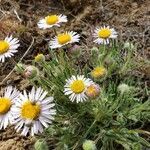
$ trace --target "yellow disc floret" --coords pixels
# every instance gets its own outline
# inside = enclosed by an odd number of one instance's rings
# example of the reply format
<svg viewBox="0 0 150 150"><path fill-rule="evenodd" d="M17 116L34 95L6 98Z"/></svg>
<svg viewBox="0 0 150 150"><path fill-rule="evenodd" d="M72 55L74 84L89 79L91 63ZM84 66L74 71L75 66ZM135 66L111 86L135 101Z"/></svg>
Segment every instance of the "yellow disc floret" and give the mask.
<svg viewBox="0 0 150 150"><path fill-rule="evenodd" d="M100 88L98 84L91 84L91 85L87 87L86 91L86 95L89 97L94 98L99 95L100 91Z"/></svg>
<svg viewBox="0 0 150 150"><path fill-rule="evenodd" d="M111 30L107 28L102 28L104 29L100 29L98 32L99 39L100 38L105 38L103 39L109 38L111 34Z"/></svg>
<svg viewBox="0 0 150 150"><path fill-rule="evenodd" d="M97 93L97 91L95 87L96 86L90 85L87 89L86 91L87 95L94 95L94 97Z"/></svg>
<svg viewBox="0 0 150 150"><path fill-rule="evenodd" d="M35 60L34 58L35 62L41 62L45 61L45 56L42 54L37 54L39 55L35 56Z"/></svg>
<svg viewBox="0 0 150 150"><path fill-rule="evenodd" d="M74 81L71 85L71 87L70 87L73 92L77 94L82 93L85 89L85 85L83 81L81 80L78 80Z"/></svg>
<svg viewBox="0 0 150 150"><path fill-rule="evenodd" d="M10 108L12 104L11 105L11 100L9 98L1 97L0 98L0 115L6 114L10 109Z"/></svg>
<svg viewBox="0 0 150 150"><path fill-rule="evenodd" d="M92 70L91 75L92 77L97 78L101 77L105 75L107 71L106 70L103 66L99 66L101 67L97 67Z"/></svg>
<svg viewBox="0 0 150 150"><path fill-rule="evenodd" d="M36 120L39 116L41 110L39 105L31 102L32 101L26 101L23 105L21 111L21 116L26 119L32 120Z"/></svg>
<svg viewBox="0 0 150 150"><path fill-rule="evenodd" d="M62 45L67 43L68 42L72 41L71 40L71 36L69 34L65 33L66 34L60 34L57 36L58 42L58 43Z"/></svg>
<svg viewBox="0 0 150 150"><path fill-rule="evenodd" d="M9 48L9 46L8 42L4 41L0 41L0 54L3 54L7 52Z"/></svg>
<svg viewBox="0 0 150 150"><path fill-rule="evenodd" d="M57 15L51 15L49 16L48 16L45 18L46 22L48 25L52 25L58 22L59 19Z"/></svg>

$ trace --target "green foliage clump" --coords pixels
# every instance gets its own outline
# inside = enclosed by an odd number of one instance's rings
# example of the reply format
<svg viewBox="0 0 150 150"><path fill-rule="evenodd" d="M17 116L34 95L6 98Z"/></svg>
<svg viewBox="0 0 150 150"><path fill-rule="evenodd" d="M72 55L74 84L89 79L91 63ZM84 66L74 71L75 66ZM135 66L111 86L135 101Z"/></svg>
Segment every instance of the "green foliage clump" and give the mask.
<svg viewBox="0 0 150 150"><path fill-rule="evenodd" d="M150 143L142 136L148 137L150 133L141 128L150 121L150 99L148 99L149 89L143 85L139 85L141 79L138 78L131 73L137 67L134 64L134 53L136 49L120 49L124 45L114 44L108 47L104 46L97 48L95 47L88 51L88 53L81 49L79 56L69 55L65 50L55 51L49 50L51 56L52 56L50 60L45 60L39 63L33 62L34 65L39 68L40 72L36 78L29 80L36 86L40 86L49 92L49 94L54 96L56 105L57 113L55 120L55 122L40 136L49 140L54 144L55 149L60 150L78 150L82 148L86 150L94 150L86 147L93 145L99 150L113 150L117 149L136 150L141 150L146 147L150 148ZM100 86L100 94L96 97L90 99L83 103L78 103L70 102L68 97L64 95L64 86L67 79L73 75L77 75L81 74L88 78L92 78L94 82ZM108 71L105 75L99 78L93 78L91 75L91 71L98 66L102 66ZM79 63L86 54L87 62ZM84 144L86 139L89 143ZM92 143L88 140L92 140Z"/></svg>

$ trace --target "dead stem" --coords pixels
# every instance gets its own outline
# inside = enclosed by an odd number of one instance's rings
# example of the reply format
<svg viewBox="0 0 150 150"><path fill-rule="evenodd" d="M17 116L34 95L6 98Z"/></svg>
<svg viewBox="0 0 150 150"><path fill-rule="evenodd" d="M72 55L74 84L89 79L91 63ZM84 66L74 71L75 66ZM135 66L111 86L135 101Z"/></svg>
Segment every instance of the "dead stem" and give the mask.
<svg viewBox="0 0 150 150"><path fill-rule="evenodd" d="M141 134L148 135L146 136L150 137L150 132L144 130L139 129L135 130L135 131Z"/></svg>
<svg viewBox="0 0 150 150"><path fill-rule="evenodd" d="M16 10L14 8L14 12L17 18L21 23L22 21L22 20L19 16Z"/></svg>

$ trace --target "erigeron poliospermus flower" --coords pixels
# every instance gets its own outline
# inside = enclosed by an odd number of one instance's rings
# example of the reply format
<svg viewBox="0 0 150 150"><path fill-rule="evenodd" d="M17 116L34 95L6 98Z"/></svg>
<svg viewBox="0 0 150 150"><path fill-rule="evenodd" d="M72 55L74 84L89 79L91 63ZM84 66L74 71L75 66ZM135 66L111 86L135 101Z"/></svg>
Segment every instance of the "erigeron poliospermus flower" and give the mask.
<svg viewBox="0 0 150 150"><path fill-rule="evenodd" d="M106 76L107 71L105 67L101 66L98 66L94 68L91 72L91 76L94 78L99 78L104 76L105 74Z"/></svg>
<svg viewBox="0 0 150 150"><path fill-rule="evenodd" d="M94 36L96 39L94 41L95 43L100 44L106 44L104 45L109 44L109 40L112 39L118 38L117 37L117 32L113 29L115 28L110 28L108 25L107 27L103 26L105 27L96 28L94 32Z"/></svg>
<svg viewBox="0 0 150 150"><path fill-rule="evenodd" d="M44 29L50 28L54 26L55 26L59 27L61 23L66 22L67 22L67 17L65 15L59 14L61 15L49 15L44 18L41 19L38 23L38 27Z"/></svg>
<svg viewBox="0 0 150 150"><path fill-rule="evenodd" d="M28 95L26 91L23 92L23 94L21 93L18 99L18 101L16 101L15 106L13 109L14 123L15 124L16 124L15 128L18 133L21 129L22 130L21 134L25 136L30 132L32 136L35 134L42 133L45 126L46 129L52 122L53 119L54 121L54 117L52 117L56 114L56 110L54 108L55 105L53 101L54 101L54 98L52 97L46 97L47 93L46 91L45 91L41 88L40 87L36 89L33 87L31 91Z"/></svg>
<svg viewBox="0 0 150 150"><path fill-rule="evenodd" d="M78 32L69 31L71 32L66 32L59 34L54 38L50 41L50 48L52 49L59 48L70 43L72 43L79 42L79 38L80 38L79 34L76 33Z"/></svg>
<svg viewBox="0 0 150 150"><path fill-rule="evenodd" d="M93 83L87 87L86 91L86 95L91 98L96 98L100 93L100 86L97 84L95 83Z"/></svg>
<svg viewBox="0 0 150 150"><path fill-rule="evenodd" d="M66 80L66 83L64 87L64 93L65 95L69 95L69 97L70 101L74 102L75 100L77 103L81 102L86 101L88 98L85 93L86 90L88 86L92 84L94 82L91 79L83 77L85 76L83 75L76 75L78 76L73 76L70 78Z"/></svg>
<svg viewBox="0 0 150 150"><path fill-rule="evenodd" d="M0 62L4 62L5 60L5 58L9 58L15 55L13 54L15 53L19 50L16 49L20 46L19 41L17 38L13 38L12 35L9 37L7 36L4 40L0 40Z"/></svg>
<svg viewBox="0 0 150 150"><path fill-rule="evenodd" d="M4 128L4 129L10 124L13 122L13 115L12 110L14 103L17 99L20 93L17 89L12 87L13 86L9 86L5 88L4 93L3 92L1 97L0 95L0 129Z"/></svg>

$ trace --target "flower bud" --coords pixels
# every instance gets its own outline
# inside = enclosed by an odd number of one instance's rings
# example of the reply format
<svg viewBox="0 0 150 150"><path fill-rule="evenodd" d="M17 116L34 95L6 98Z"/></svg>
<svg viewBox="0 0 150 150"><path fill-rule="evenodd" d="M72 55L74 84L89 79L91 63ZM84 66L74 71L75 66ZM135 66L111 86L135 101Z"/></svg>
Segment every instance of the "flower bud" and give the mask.
<svg viewBox="0 0 150 150"><path fill-rule="evenodd" d="M104 61L104 63L108 66L110 66L114 64L114 60L111 56L107 56Z"/></svg>
<svg viewBox="0 0 150 150"><path fill-rule="evenodd" d="M121 93L121 94L128 93L130 91L130 87L126 84L123 83L118 86L118 91L122 92Z"/></svg>
<svg viewBox="0 0 150 150"><path fill-rule="evenodd" d="M94 98L98 96L100 92L100 88L98 84L93 84L95 83L91 84L91 85L87 87L86 91L86 95L91 98Z"/></svg>
<svg viewBox="0 0 150 150"><path fill-rule="evenodd" d="M35 77L39 75L39 71L38 68L37 68L34 66L27 66L26 69L25 69L23 74L25 78L33 79Z"/></svg>
<svg viewBox="0 0 150 150"><path fill-rule="evenodd" d="M99 66L95 68L91 71L91 76L94 78L99 78L105 76L107 72L106 68L103 67L103 66Z"/></svg>
<svg viewBox="0 0 150 150"><path fill-rule="evenodd" d="M15 66L15 70L18 74L22 74L25 69L25 65L21 63L19 63Z"/></svg>
<svg viewBox="0 0 150 150"><path fill-rule="evenodd" d="M75 56L80 56L81 50L80 46L76 45L75 45L69 49L70 54L74 55Z"/></svg>
<svg viewBox="0 0 150 150"><path fill-rule="evenodd" d="M99 52L99 49L96 47L94 47L90 50L93 52Z"/></svg>
<svg viewBox="0 0 150 150"><path fill-rule="evenodd" d="M130 42L125 42L124 45L124 49L128 49L133 50L135 48L133 44Z"/></svg>
<svg viewBox="0 0 150 150"><path fill-rule="evenodd" d="M35 150L48 150L49 149L47 144L46 141L42 140L44 139L39 139L39 141L38 139L34 145Z"/></svg>
<svg viewBox="0 0 150 150"><path fill-rule="evenodd" d="M92 61L94 58L94 61L96 57L97 59L100 55L99 50L97 47L93 47L90 51L91 53L91 57L90 55L91 59Z"/></svg>
<svg viewBox="0 0 150 150"><path fill-rule="evenodd" d="M37 54L39 55L35 56L35 60L34 58L35 62L39 62L37 63L45 61L45 56L42 54Z"/></svg>
<svg viewBox="0 0 150 150"><path fill-rule="evenodd" d="M96 150L97 149L95 144L94 141L90 140L85 140L85 141L82 146L83 150Z"/></svg>

